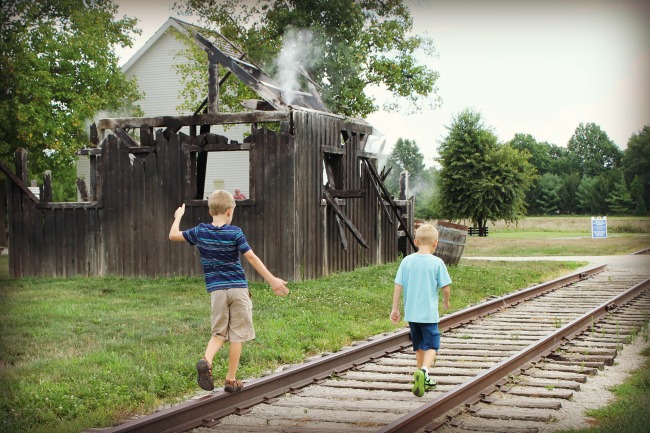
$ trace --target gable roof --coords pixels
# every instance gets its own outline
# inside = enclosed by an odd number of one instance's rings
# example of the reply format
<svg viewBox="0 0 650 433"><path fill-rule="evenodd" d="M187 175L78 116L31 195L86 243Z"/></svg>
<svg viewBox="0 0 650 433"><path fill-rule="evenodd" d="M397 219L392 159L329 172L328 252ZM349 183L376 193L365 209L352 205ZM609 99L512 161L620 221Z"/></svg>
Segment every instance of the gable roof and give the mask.
<svg viewBox="0 0 650 433"><path fill-rule="evenodd" d="M193 35L198 32L207 37L209 35L217 35L216 39L213 37L209 38L213 44L217 45L223 51L232 56L241 56L243 53L233 44L220 34L183 21L173 17L169 17L168 19L156 32L122 67L122 71L125 73L166 33L171 27L178 31L191 37Z"/></svg>
<svg viewBox="0 0 650 433"><path fill-rule="evenodd" d="M224 67L236 76L246 85L259 95L276 110L286 111L291 107L305 108L323 112L331 113L329 109L325 106L315 86L303 68L296 68L296 73L300 75L307 80L308 91L301 89L291 89L285 88L270 76L263 72L261 68L249 61L244 61L245 53L218 32L210 30L170 17L142 47L122 66L122 70L125 74L164 35L168 30L172 28L190 37L207 51Z"/></svg>

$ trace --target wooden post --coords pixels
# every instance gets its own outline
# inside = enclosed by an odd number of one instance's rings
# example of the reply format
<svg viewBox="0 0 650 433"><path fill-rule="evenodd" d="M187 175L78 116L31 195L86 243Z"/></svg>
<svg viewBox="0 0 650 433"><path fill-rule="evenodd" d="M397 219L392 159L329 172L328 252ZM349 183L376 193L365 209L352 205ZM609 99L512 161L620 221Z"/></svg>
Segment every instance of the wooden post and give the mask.
<svg viewBox="0 0 650 433"><path fill-rule="evenodd" d="M89 201L89 197L88 192L85 181L81 178L77 178L77 185L81 198L82 202L87 202Z"/></svg>
<svg viewBox="0 0 650 433"><path fill-rule="evenodd" d="M44 172L43 193L41 199L42 202L52 202L53 200L52 183L51 172L52 171L48 170Z"/></svg>
<svg viewBox="0 0 650 433"><path fill-rule="evenodd" d="M27 155L27 151L23 148L17 148L15 155L15 160L16 176L22 181L24 185L28 185Z"/></svg>
<svg viewBox="0 0 650 433"><path fill-rule="evenodd" d="M208 54L209 63L208 70L208 113L219 113L219 86L217 85L218 81L218 63L216 58L213 54Z"/></svg>

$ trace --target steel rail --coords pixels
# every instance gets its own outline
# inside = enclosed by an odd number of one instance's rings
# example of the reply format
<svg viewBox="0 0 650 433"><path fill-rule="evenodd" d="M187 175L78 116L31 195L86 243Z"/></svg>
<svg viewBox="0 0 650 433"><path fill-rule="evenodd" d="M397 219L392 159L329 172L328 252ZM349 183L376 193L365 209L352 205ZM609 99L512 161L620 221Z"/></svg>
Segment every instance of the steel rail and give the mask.
<svg viewBox="0 0 650 433"><path fill-rule="evenodd" d="M218 419L234 413L244 413L248 408L261 403L269 402L287 392L293 391L359 365L401 350L411 345L409 330L406 328L392 334L365 342L313 361L307 362L261 378L247 381L243 389L235 393L219 392L165 409L150 415L128 421L122 424L102 430L103 433L175 433L202 426L210 426L216 424ZM443 317L438 327L443 331L457 327L483 316L586 278L605 269L606 265L599 265L581 272L562 277L482 303Z"/></svg>
<svg viewBox="0 0 650 433"><path fill-rule="evenodd" d="M380 429L375 433L386 433L397 432L401 433L414 432L421 428L429 426L434 419L454 408L466 403L474 403L485 393L500 382L508 375L518 370L525 370L525 366L550 354L565 343L586 330L594 323L602 319L609 312L628 302L650 287L650 278L642 282L595 308L553 333L515 354L469 381L459 385L417 409L407 414L390 424Z"/></svg>

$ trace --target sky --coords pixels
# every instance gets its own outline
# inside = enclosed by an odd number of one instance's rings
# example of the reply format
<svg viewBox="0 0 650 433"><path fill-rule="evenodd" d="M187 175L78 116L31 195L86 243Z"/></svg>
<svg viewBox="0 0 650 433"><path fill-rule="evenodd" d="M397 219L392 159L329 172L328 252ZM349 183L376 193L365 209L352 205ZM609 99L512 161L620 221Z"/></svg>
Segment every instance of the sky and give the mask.
<svg viewBox="0 0 650 433"><path fill-rule="evenodd" d="M454 117L467 107L480 113L485 124L505 143L517 133L531 134L537 141L565 146L580 123L596 123L620 149L625 149L629 137L650 123L650 2L635 0L405 0L413 17L413 32L429 36L434 42L437 55L418 59L441 75L436 84L442 102L439 107L415 114L375 112L366 119L385 135L387 153L399 138L415 141L424 155L426 165L434 165L438 146L447 134ZM134 38L134 46L129 50L117 49L121 64L125 63L171 15L189 22L197 22L191 17L183 17L171 9L174 0L115 0L119 6L118 15L137 17L143 34ZM382 102L382 92L372 92Z"/></svg>

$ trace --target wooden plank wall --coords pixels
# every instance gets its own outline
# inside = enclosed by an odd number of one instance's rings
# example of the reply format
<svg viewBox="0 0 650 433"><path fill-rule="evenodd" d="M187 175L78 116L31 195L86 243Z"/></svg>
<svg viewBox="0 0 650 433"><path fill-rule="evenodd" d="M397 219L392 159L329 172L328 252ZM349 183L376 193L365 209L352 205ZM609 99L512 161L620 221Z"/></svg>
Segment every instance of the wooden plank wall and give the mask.
<svg viewBox="0 0 650 433"><path fill-rule="evenodd" d="M350 122L337 117L296 110L293 115L296 149L296 188L297 192L296 209L296 249L303 279L312 279L335 272L353 270L357 267L397 260L397 226L383 218L378 197L358 156L363 150L363 135L369 133L368 127ZM341 207L367 242L369 249L362 247L347 229L343 229L348 247L345 251L341 244L338 224L333 210L321 203L323 184L323 165L324 153L321 146L343 148L342 162L343 166L342 184L336 188L347 190L360 190L366 193L363 198L344 198Z"/></svg>
<svg viewBox="0 0 650 433"><path fill-rule="evenodd" d="M134 153L114 135L109 135L100 143L101 155L96 156L98 190L91 192L96 201L87 203L36 203L13 182L8 181L10 264L10 274L15 277L29 276L122 275L151 277L181 275L203 276L198 251L185 243L172 243L167 239L175 208L186 202L186 211L180 229L186 229L203 222L211 222L206 200L196 200L196 163L192 153L183 148L193 144L191 136L172 133L167 141L159 129L153 142ZM289 280L314 279L331 273L397 260L397 222L390 223L382 213L379 198L359 157L370 127L337 117L309 111L293 110L292 134L285 127L281 133L254 127L250 142L251 198L237 205L232 224L242 227L253 250L276 276ZM364 238L370 248L363 248L348 229L343 228L348 250L342 248L338 225L333 210L323 202L323 147L339 149L340 164L338 189L363 191L364 197L339 199L340 206ZM248 278L257 281L261 277L243 260ZM22 176L23 169L17 169L17 175Z"/></svg>

